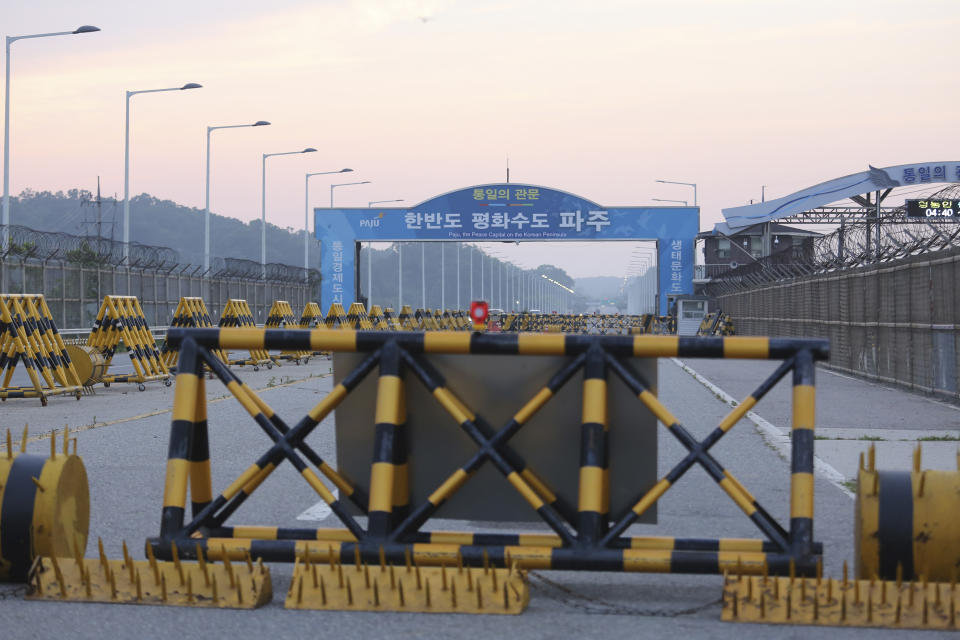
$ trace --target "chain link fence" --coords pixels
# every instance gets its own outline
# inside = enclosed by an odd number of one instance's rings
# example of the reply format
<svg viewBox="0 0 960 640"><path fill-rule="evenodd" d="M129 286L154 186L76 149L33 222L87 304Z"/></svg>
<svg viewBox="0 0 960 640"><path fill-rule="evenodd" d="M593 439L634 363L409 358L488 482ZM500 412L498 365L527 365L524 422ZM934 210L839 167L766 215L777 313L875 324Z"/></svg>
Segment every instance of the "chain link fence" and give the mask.
<svg viewBox="0 0 960 640"><path fill-rule="evenodd" d="M104 295L133 295L138 297L149 324L157 328L169 325L181 296L197 296L203 298L215 322L229 298L247 299L257 322L264 322L273 300L287 300L296 310L319 297L320 272L282 264L267 264L265 271L259 262L234 258L215 258L206 274L199 266L180 263L178 253L175 249L131 243L125 256L122 243L100 238L87 238L61 233L49 233L18 226L9 226L9 242L0 245L0 279L3 293L43 293L59 329L86 329L92 326Z"/></svg>
<svg viewBox="0 0 960 640"><path fill-rule="evenodd" d="M738 289L712 292L720 308L734 318L739 334L793 337L822 337L831 339L830 368L955 399L960 398L957 381L960 309L960 249L950 249L852 269L827 272Z"/></svg>

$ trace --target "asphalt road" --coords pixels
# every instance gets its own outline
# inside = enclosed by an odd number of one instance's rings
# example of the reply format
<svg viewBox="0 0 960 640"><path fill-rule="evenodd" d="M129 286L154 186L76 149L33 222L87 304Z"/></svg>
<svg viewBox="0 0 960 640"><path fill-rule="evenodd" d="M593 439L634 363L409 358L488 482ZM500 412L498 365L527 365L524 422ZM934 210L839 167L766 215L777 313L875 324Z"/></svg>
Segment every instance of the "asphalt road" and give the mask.
<svg viewBox="0 0 960 640"><path fill-rule="evenodd" d="M260 610L244 611L23 602L21 587L0 584L0 638L39 638L170 637L172 633L201 637L253 637L282 634L288 637L465 637L512 636L518 638L629 637L658 634L695 638L706 637L790 638L824 634L836 637L901 637L907 632L869 629L834 629L720 623L720 576L555 572L531 571L531 603L520 617L387 613L301 612L282 609L292 567L275 563L272 567L274 602ZM144 538L158 533L173 390L154 382L142 394L133 386L115 386L79 400L54 397L46 408L31 400L8 401L0 410L1 424L19 430L29 421L33 437L68 424L77 431L78 445L89 475L92 505L90 555L96 552L96 536L102 536L109 555L118 557L123 539L140 558ZM821 373L817 414L820 425L861 429L891 425L899 429L925 419L939 428L956 430L956 410L910 394ZM702 470L694 468L660 500L659 524L636 526L629 534L711 537L759 536L753 525ZM714 454L780 522L788 522L790 466L749 421L742 422L714 447ZM219 383L208 383L212 467L215 492L223 488L269 446L266 438ZM318 402L330 388L329 360L315 359L305 366L288 365L268 371L238 370L238 374L291 423ZM305 526L296 517L316 502L316 496L289 465L282 465L231 519L231 523ZM689 429L702 438L730 409L716 394L670 360L659 361L659 397ZM839 576L844 561L853 562L853 501L836 484L817 478L815 537L825 545L825 574ZM741 398L761 382L771 363L687 361L690 366L735 397ZM789 384L787 380L756 408L756 412L779 429L789 429ZM683 448L661 428L659 457L660 475L682 457ZM308 441L325 459L334 460L333 424L323 424ZM41 454L50 448L44 440L33 440L27 450ZM337 526L333 518L307 526ZM818 449L832 443L817 441Z"/></svg>

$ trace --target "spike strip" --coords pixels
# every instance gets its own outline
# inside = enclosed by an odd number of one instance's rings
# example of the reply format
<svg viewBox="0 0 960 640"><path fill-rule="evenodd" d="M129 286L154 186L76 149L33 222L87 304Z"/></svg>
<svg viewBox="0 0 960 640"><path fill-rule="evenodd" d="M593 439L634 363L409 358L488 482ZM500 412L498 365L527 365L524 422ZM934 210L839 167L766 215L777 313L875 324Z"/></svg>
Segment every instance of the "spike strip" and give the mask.
<svg viewBox="0 0 960 640"><path fill-rule="evenodd" d="M949 585L941 583L920 584L887 580L841 580L826 578L818 581L807 578L792 579L785 577L767 578L743 575L728 575L724 583L722 619L726 621L777 624L891 628L904 629L957 629L955 612L960 594L951 593Z"/></svg>
<svg viewBox="0 0 960 640"><path fill-rule="evenodd" d="M105 556L97 559L40 557L34 565L29 578L27 600L42 600L185 606L209 608L255 608L267 604L272 598L272 585L269 570L261 564L234 568L225 563L177 561L173 562L158 562L151 556L147 561L109 560ZM231 589L219 590L217 584L232 584Z"/></svg>

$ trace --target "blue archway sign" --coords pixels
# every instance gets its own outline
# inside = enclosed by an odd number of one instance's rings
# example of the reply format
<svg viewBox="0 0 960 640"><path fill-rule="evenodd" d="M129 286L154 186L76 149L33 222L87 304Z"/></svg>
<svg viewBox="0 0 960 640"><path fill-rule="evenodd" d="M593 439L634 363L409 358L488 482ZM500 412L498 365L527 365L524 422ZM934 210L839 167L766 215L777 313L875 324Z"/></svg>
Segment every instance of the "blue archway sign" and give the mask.
<svg viewBox="0 0 960 640"><path fill-rule="evenodd" d="M331 303L338 302L346 307L356 299L355 243L359 241L590 241L657 240L660 275L660 310L667 310L667 295L693 294L694 241L699 229L699 207L606 207L569 193L537 185L504 183L478 185L446 193L409 208L315 208L315 236L321 243L321 306L325 311Z"/></svg>

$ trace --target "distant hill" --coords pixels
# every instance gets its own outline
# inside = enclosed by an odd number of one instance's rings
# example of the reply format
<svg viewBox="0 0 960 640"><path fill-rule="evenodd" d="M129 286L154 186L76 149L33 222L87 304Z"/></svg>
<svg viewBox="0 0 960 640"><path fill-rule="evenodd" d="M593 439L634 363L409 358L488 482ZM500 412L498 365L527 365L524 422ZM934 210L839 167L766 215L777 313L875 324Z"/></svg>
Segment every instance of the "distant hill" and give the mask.
<svg viewBox="0 0 960 640"><path fill-rule="evenodd" d="M621 287L623 283L623 278L611 276L600 276L598 277L577 278L575 282L575 289L577 293L589 300L611 299L618 298L621 293Z"/></svg>
<svg viewBox="0 0 960 640"><path fill-rule="evenodd" d="M203 262L203 210L180 205L172 201L157 199L145 193L130 199L131 241L147 245L173 248L179 252L181 263L199 265ZM60 232L82 236L96 236L97 209L90 191L73 189L65 193L37 192L28 189L11 200L11 223L42 231ZM248 223L211 213L211 256L241 258L260 262L260 220L255 220ZM302 266L303 235L267 223L267 261ZM101 236L122 241L122 202L103 197L101 208ZM319 268L319 251L311 251L311 268Z"/></svg>

